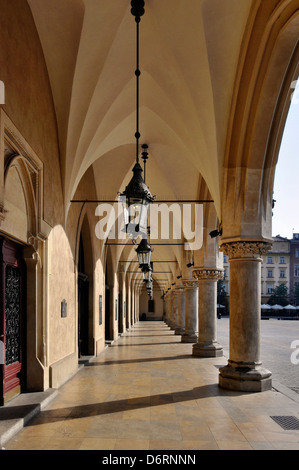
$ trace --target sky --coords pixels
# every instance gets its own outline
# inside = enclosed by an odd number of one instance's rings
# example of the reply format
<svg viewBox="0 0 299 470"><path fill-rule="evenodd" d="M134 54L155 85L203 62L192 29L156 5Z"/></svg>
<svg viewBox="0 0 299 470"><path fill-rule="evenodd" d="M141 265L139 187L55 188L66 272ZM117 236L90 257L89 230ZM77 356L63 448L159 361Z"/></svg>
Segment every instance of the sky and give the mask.
<svg viewBox="0 0 299 470"><path fill-rule="evenodd" d="M276 201L273 212L272 231L272 236L280 235L289 239L293 238L293 233L299 233L299 79L296 88L294 91L288 116L286 123L276 169L274 185L274 198Z"/></svg>

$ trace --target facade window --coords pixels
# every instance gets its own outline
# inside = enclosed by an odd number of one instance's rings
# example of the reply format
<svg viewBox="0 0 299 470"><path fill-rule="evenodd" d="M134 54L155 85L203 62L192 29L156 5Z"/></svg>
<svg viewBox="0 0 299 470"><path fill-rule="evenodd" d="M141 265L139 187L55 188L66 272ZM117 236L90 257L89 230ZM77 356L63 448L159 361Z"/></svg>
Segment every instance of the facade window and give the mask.
<svg viewBox="0 0 299 470"><path fill-rule="evenodd" d="M273 292L273 285L270 284L267 286L267 290L268 294L272 294Z"/></svg>
<svg viewBox="0 0 299 470"><path fill-rule="evenodd" d="M285 264L285 258L286 257L282 256L280 258L280 264Z"/></svg>
<svg viewBox="0 0 299 470"><path fill-rule="evenodd" d="M267 264L272 264L273 262L273 257L272 256L268 256L267 262L269 263Z"/></svg>
<svg viewBox="0 0 299 470"><path fill-rule="evenodd" d="M286 276L285 275L285 271L284 270L280 270L280 278L285 278Z"/></svg>
<svg viewBox="0 0 299 470"><path fill-rule="evenodd" d="M296 258L299 258L299 249L297 249L296 248L295 253Z"/></svg>
<svg viewBox="0 0 299 470"><path fill-rule="evenodd" d="M229 256L225 255L223 257L223 262L226 263L228 262L228 257Z"/></svg>
<svg viewBox="0 0 299 470"><path fill-rule="evenodd" d="M272 278L273 276L273 271L272 270L268 270L268 278Z"/></svg>
<svg viewBox="0 0 299 470"><path fill-rule="evenodd" d="M294 275L295 277L299 277L299 265L295 265L294 268Z"/></svg>

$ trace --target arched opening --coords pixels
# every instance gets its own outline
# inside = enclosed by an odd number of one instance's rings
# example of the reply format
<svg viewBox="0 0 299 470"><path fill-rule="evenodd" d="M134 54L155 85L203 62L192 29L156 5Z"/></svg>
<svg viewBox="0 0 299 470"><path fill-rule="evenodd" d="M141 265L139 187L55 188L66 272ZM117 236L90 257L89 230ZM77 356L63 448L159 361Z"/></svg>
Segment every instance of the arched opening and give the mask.
<svg viewBox="0 0 299 470"><path fill-rule="evenodd" d="M299 152L298 136L299 110L299 81L298 79L291 82L291 87L292 93L290 99L290 105L287 116L281 142L275 174L273 197L273 208L272 231L274 243L276 246L276 251L280 251L279 257L271 256L272 263L274 261L273 269L269 270L274 278L271 284L270 295L270 303L278 304L284 306L291 304L291 308L283 312L282 316L288 316L292 317L297 315L297 310L293 308L299 304L299 225L298 208L299 204L298 185L299 163L297 156ZM279 245L285 247L285 251L277 249Z"/></svg>
<svg viewBox="0 0 299 470"><path fill-rule="evenodd" d="M299 160L297 157L299 153L298 133L299 119L299 80L294 80L292 84L293 93L291 97L291 102L290 107L286 121L279 154L274 183L274 202L272 225L272 230L273 236L278 235L289 239L293 238L293 233L299 233L299 226L298 211L299 201L298 186Z"/></svg>

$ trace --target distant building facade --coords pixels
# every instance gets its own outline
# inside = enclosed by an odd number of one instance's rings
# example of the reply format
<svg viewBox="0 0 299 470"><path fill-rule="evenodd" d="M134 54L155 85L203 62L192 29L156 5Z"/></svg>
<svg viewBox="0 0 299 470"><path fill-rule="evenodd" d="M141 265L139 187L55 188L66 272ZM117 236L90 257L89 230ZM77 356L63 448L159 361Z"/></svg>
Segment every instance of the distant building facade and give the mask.
<svg viewBox="0 0 299 470"><path fill-rule="evenodd" d="M273 237L273 243L271 251L262 257L263 258L261 273L261 299L262 303L267 303L275 288L282 284L286 285L289 295L290 302L294 302L294 292L297 284L299 286L299 233L294 233L291 240L280 236L280 235ZM228 296L230 292L230 283L229 260L227 256L224 256L224 275L223 286Z"/></svg>

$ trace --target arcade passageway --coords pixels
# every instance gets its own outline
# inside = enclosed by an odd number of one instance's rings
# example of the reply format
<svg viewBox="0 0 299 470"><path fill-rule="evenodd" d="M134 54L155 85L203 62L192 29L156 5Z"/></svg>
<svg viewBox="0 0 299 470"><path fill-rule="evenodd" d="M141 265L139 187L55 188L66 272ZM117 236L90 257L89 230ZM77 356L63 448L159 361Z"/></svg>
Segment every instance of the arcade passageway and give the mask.
<svg viewBox="0 0 299 470"><path fill-rule="evenodd" d="M225 390L218 387L218 368L226 363L226 358L200 358L192 356L190 344L181 343L180 338L163 322L139 322L99 356L93 359L59 390L57 397L27 426L5 445L6 449L48 449L155 450L165 450L282 449L299 449L299 431L285 431L270 416L285 415L298 416L299 405L282 394L273 390L262 393L244 393Z"/></svg>

